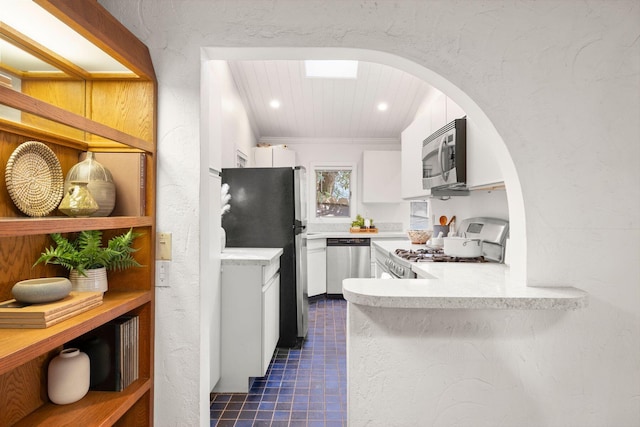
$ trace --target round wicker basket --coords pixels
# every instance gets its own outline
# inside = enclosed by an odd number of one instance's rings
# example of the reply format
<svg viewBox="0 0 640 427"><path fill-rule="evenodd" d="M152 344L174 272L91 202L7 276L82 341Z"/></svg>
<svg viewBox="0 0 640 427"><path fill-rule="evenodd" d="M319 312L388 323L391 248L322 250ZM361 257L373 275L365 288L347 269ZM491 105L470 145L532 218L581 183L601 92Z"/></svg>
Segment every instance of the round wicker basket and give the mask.
<svg viewBox="0 0 640 427"><path fill-rule="evenodd" d="M28 141L18 146L11 155L7 163L5 171L5 179L8 192L14 204L21 212L33 217L45 216L54 211L62 199L64 180L60 163L52 150L43 143L35 141Z"/></svg>

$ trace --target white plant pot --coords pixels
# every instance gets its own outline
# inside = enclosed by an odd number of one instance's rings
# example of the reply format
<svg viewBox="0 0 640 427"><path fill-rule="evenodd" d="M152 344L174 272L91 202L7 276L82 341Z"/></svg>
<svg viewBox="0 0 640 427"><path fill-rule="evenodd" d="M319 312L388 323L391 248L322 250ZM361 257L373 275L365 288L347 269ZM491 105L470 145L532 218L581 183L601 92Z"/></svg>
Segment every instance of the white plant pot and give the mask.
<svg viewBox="0 0 640 427"><path fill-rule="evenodd" d="M73 291L82 292L106 292L108 289L107 275L106 268L102 267L103 268L85 270L86 277L80 274L75 270L71 270L69 279L71 282Z"/></svg>

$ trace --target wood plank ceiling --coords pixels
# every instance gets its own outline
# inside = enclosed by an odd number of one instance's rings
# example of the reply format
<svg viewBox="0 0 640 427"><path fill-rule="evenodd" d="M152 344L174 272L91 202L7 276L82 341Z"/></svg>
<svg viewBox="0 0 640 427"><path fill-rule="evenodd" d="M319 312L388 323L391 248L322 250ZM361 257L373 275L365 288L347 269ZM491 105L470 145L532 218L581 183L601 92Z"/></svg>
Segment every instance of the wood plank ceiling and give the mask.
<svg viewBox="0 0 640 427"><path fill-rule="evenodd" d="M399 140L402 130L410 124L418 108L432 89L429 84L403 71L382 64L359 62L357 79L305 78L304 61L290 60L274 60L270 61L229 61L229 66L256 136L259 140L272 138L321 139L335 138L360 140L365 139L390 139ZM278 99L281 105L277 110L268 105L272 99ZM379 111L377 105L382 102L389 104L387 111Z"/></svg>

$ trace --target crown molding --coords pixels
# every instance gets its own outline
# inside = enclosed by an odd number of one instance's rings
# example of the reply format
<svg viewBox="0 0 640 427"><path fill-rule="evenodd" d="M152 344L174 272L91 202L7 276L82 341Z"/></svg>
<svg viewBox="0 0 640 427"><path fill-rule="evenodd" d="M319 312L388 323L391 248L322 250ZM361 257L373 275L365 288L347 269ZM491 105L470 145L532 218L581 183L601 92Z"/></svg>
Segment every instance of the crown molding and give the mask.
<svg viewBox="0 0 640 427"><path fill-rule="evenodd" d="M366 145L400 145L400 138L317 138L273 137L261 137L258 142L273 145L283 145L306 144L320 144L355 145L359 144Z"/></svg>

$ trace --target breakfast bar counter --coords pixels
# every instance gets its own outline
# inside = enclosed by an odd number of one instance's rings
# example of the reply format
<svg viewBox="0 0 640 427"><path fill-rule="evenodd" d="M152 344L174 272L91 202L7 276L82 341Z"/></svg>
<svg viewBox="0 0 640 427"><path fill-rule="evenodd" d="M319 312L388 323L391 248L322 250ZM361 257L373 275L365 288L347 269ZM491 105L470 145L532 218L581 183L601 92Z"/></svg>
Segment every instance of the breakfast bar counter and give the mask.
<svg viewBox="0 0 640 427"><path fill-rule="evenodd" d="M576 288L538 288L519 283L511 277L508 266L496 263L412 262L412 269L420 279L347 279L343 281L343 295L348 302L346 329L347 351L348 426L375 426L516 425L520 426L553 425L552 421L531 404L531 392L543 392L541 388L558 369L567 369L579 355L574 340L566 334L567 324L583 323L588 294ZM373 243L377 250L390 249L408 241ZM567 385L573 394L580 387L577 383ZM524 375L531 364L537 367L531 374Z"/></svg>
<svg viewBox="0 0 640 427"><path fill-rule="evenodd" d="M343 281L343 292L345 299L351 303L375 307L459 309L554 309L563 310L584 308L588 303L588 296L586 292L570 287L532 287L511 278L509 266L493 262L473 263L423 262L413 263L412 268L419 279L347 279ZM371 243L378 250L393 251L393 248L416 249L425 245L413 245L406 239Z"/></svg>
<svg viewBox="0 0 640 427"><path fill-rule="evenodd" d="M563 310L584 308L588 302L588 294L576 288L531 287L512 281L509 274L509 268L502 264L422 263L413 269L419 276L432 278L416 279L347 279L343 281L343 292L345 299L351 303L375 307L456 309L556 309Z"/></svg>

